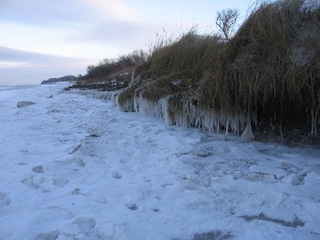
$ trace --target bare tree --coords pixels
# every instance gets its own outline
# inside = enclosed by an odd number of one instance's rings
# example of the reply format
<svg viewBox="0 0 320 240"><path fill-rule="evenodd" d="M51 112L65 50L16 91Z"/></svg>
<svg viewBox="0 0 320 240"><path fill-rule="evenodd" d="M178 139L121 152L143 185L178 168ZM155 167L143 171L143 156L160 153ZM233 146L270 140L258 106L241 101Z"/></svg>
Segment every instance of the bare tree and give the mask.
<svg viewBox="0 0 320 240"><path fill-rule="evenodd" d="M233 32L234 28L240 14L240 12L236 9L229 9L225 10L219 11L217 13L216 24L222 32L227 40L228 40Z"/></svg>

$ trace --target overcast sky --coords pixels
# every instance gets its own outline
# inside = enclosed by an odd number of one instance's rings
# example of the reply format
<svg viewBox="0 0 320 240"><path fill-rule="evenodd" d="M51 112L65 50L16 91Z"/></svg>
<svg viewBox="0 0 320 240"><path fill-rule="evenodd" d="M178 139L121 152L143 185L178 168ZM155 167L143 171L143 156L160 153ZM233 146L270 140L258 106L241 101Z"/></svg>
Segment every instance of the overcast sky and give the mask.
<svg viewBox="0 0 320 240"><path fill-rule="evenodd" d="M85 74L88 64L96 64L101 60L107 58L116 58L120 55L130 53L137 49L147 50L157 39L156 34L171 36L187 31L196 26L197 31L201 33L209 33L215 31L215 19L217 11L229 8L235 8L240 11L243 19L247 13L247 9L256 1L250 0L141 0L11 0L0 0L0 85L14 85L39 83L45 79L72 74L72 75Z"/></svg>

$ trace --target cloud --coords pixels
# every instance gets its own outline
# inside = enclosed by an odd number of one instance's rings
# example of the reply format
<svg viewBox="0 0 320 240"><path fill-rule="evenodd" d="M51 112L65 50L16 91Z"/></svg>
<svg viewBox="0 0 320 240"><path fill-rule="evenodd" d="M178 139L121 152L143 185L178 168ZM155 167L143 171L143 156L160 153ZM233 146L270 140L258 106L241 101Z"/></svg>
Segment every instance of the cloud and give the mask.
<svg viewBox="0 0 320 240"><path fill-rule="evenodd" d="M2 63L2 68L7 65L9 68L15 67L19 68L24 67L42 67L46 66L47 67L54 66L58 64L60 65L67 66L70 64L74 64L72 63L77 61L75 60L77 59L46 54L42 54L24 51L5 47L0 46L0 63Z"/></svg>
<svg viewBox="0 0 320 240"><path fill-rule="evenodd" d="M39 54L23 51L0 46L0 61L3 62L13 62L17 60L29 60L27 61L33 60L38 58L36 57L40 55Z"/></svg>
<svg viewBox="0 0 320 240"><path fill-rule="evenodd" d="M101 19L115 21L124 21L122 22L131 21L141 21L142 17L141 14L128 4L121 0L107 0L109 1L101 0L81 0L93 9L98 15Z"/></svg>
<svg viewBox="0 0 320 240"><path fill-rule="evenodd" d="M154 31L144 23L138 21L141 15L133 8L119 0L110 0L106 1L98 0L56 0L54 4L48 1L28 0L29 1L17 0L0 0L0 27L4 33L0 39L0 45L11 48L34 52L77 57L104 58L115 57L126 52L130 52L138 48L144 48L145 43Z"/></svg>
<svg viewBox="0 0 320 240"><path fill-rule="evenodd" d="M135 22L100 22L89 27L80 32L80 31L73 35L68 37L67 41L74 42L82 43L89 42L92 44L99 44L107 46L110 48L116 48L120 50L120 52L128 51L132 51L138 48L144 48L144 45L150 36L153 32L153 30L146 26Z"/></svg>
<svg viewBox="0 0 320 240"><path fill-rule="evenodd" d="M90 60L79 59L75 58L70 58L58 56L29 52L8 48L0 46L0 85L14 85L28 83L39 83L43 80L53 77L58 77L71 74L76 75L80 74L84 74L87 66L91 63Z"/></svg>
<svg viewBox="0 0 320 240"><path fill-rule="evenodd" d="M46 26L56 26L81 25L90 22L101 21L105 22L120 21L142 21L142 14L141 14L128 4L121 0L66 0L57 0L53 3L50 1L28 0L29 1L19 0L0 0L0 21L22 23L27 25Z"/></svg>
<svg viewBox="0 0 320 240"><path fill-rule="evenodd" d="M56 0L54 4L49 1L27 0L29 1L17 0L14 1L10 0L0 0L0 21L5 22L9 22L22 23L26 25L47 26L57 26L75 24L86 21L90 17L90 13L85 10L84 6L80 5L74 0L70 0L66 1L62 0Z"/></svg>
<svg viewBox="0 0 320 240"><path fill-rule="evenodd" d="M26 62L22 62L10 61L0 61L0 68L13 68L20 67L27 64Z"/></svg>

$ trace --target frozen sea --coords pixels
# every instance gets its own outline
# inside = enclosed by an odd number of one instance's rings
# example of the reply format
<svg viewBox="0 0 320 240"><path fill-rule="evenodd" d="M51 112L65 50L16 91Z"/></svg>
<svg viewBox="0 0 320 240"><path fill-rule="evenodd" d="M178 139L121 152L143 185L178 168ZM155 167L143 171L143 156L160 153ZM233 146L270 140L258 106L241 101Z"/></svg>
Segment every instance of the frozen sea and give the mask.
<svg viewBox="0 0 320 240"><path fill-rule="evenodd" d="M174 126L166 126L163 120L134 113L122 113L109 101L93 98L93 91L64 90L65 84L57 84L18 88L2 88L0 94L0 240L98 239L169 240L230 239L287 239L320 239L320 149L308 147L289 147L273 143L243 142L240 137L229 135L227 141L223 134L214 134L195 129L185 129ZM33 105L17 108L17 101L33 101Z"/></svg>

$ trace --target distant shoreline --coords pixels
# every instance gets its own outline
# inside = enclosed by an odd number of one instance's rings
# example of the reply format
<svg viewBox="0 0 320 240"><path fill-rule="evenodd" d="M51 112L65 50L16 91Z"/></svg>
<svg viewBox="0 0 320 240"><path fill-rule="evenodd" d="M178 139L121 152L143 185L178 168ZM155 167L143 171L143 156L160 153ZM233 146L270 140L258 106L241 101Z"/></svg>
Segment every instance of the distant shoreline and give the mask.
<svg viewBox="0 0 320 240"><path fill-rule="evenodd" d="M38 84L29 84L25 85L0 85L0 91L14 90L27 88L34 87L38 86Z"/></svg>

